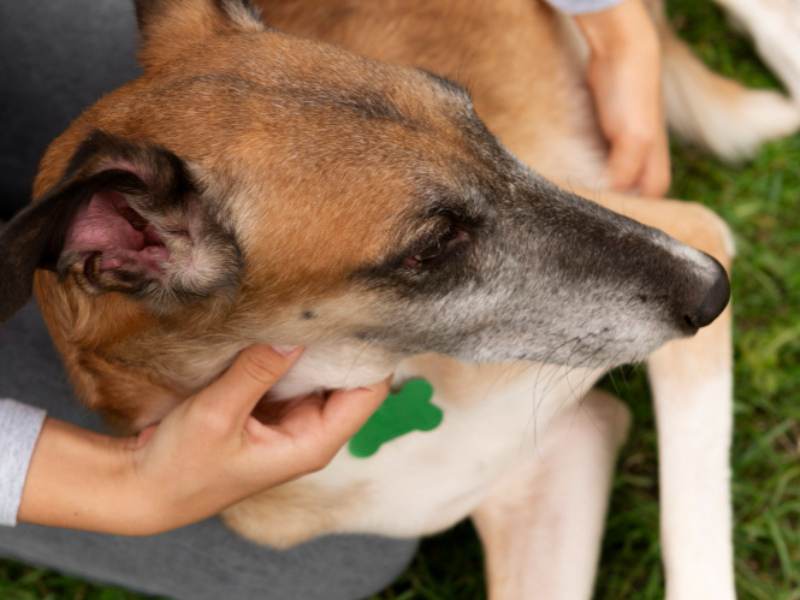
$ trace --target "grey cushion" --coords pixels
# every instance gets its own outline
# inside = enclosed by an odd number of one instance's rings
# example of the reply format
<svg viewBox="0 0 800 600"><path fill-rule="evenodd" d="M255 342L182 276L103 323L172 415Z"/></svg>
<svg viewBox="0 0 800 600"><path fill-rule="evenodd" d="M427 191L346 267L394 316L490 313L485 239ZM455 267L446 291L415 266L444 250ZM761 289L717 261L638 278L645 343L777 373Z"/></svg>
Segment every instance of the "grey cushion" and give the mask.
<svg viewBox="0 0 800 600"><path fill-rule="evenodd" d="M133 55L137 37L132 0L0 0L0 219L6 219L29 199L31 185L41 156L49 143L66 129L70 122L103 95L140 74Z"/></svg>

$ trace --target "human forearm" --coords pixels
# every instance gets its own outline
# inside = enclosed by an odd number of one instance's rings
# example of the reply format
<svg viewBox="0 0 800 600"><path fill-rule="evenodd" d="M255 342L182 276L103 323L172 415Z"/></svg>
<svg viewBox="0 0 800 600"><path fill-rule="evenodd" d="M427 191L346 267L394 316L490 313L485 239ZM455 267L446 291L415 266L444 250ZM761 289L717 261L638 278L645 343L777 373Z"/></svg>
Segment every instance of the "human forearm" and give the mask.
<svg viewBox="0 0 800 600"><path fill-rule="evenodd" d="M278 406L275 422L260 423L251 414L265 393L283 376L300 354L300 348L284 354L266 346L254 346L245 350L219 380L173 409L159 424L149 427L136 437L119 438L93 433L53 419L46 420L32 457L17 519L47 525L129 535L152 535L202 520L255 493L324 467L348 439L360 428L388 394L388 381L355 390L334 392L327 398L307 397Z"/></svg>
<svg viewBox="0 0 800 600"><path fill-rule="evenodd" d="M124 468L126 440L91 432L51 418L47 418L33 454L24 489L18 515L18 520L53 526L134 535L146 533L148 528L145 500L137 501L136 490L129 487Z"/></svg>

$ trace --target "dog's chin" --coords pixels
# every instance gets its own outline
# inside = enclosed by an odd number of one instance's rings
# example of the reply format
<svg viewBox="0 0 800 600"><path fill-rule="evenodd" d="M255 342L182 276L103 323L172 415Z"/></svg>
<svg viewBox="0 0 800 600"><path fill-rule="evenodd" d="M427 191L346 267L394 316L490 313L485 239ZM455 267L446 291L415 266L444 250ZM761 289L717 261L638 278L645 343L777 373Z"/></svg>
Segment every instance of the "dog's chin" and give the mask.
<svg viewBox="0 0 800 600"><path fill-rule="evenodd" d="M319 344L309 345L292 368L268 393L268 400L282 401L314 394L323 395L328 391L340 389L352 389L377 383L389 377L403 357L376 345L360 343Z"/></svg>

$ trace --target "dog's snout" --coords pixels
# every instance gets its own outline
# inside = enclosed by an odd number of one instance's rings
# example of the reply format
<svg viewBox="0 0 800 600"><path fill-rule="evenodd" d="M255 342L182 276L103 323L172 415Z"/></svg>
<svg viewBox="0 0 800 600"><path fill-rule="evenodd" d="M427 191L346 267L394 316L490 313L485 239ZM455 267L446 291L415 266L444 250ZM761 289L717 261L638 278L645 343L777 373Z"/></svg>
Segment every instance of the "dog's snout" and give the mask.
<svg viewBox="0 0 800 600"><path fill-rule="evenodd" d="M713 265L715 273L706 279L710 282L701 293L699 301L695 301L692 306L685 308L684 321L691 328L695 330L708 325L720 315L727 305L730 297L730 287L727 274L723 267L712 257L705 255Z"/></svg>

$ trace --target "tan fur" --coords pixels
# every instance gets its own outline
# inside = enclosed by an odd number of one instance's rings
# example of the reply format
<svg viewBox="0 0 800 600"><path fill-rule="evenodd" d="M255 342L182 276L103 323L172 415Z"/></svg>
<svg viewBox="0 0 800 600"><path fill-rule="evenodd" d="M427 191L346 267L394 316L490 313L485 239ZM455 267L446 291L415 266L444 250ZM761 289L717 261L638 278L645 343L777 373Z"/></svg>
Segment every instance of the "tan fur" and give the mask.
<svg viewBox="0 0 800 600"><path fill-rule="evenodd" d="M763 142L791 135L800 128L800 108L790 99L775 91L748 89L738 82L724 77L708 69L691 51L687 44L675 36L665 25L661 30L661 38L664 49L664 99L669 125L681 138L711 151L725 160L734 161L752 157Z"/></svg>
<svg viewBox="0 0 800 600"><path fill-rule="evenodd" d="M305 307L329 304L332 298L342 299L351 287L350 274L401 241L394 232L404 230L396 210L402 198L413 198L412 182L387 175L391 169L404 173L404 157L396 148L408 147L408 161L427 154L432 163L443 146L456 151L457 140L444 116L423 106L414 117L425 123L425 134L399 125L382 137L360 140L347 123L321 105L317 123L310 123L320 147L316 164L294 161L292 147L309 138L308 123L297 123L291 105L267 107L259 90L247 88L233 94L214 83L213 77L234 77L249 65L243 57L254 51L248 40L221 38L194 52L193 61L153 65L142 77L107 96L78 119L47 151L34 189L38 197L61 179L67 160L94 127L133 140L157 140L187 160L209 189L209 195L236 199L218 208L237 228L247 269L236 312L188 311L180 315L179 329L167 318L151 319L133 302L118 294L87 298L69 278L56 289L51 275L37 274L36 293L58 307L45 307L45 315L75 381L99 380L101 385L79 385L81 394L91 407L145 424L165 414L143 405L142 394L120 380L120 371L135 372L141 364L162 375L156 385L165 409L207 382L183 375L184 366L221 353L230 356L252 341L279 343L310 335L319 337L348 325L340 310L319 321L303 335L285 324L295 322L286 313L300 313ZM356 57L310 43L308 53L326 53L327 71L311 74L324 88L326 79L336 82L338 70L361 72L368 66ZM299 42L280 36L261 36L262 55L296 63L289 69L304 69L304 54L296 48ZM179 101L203 115L203 131L188 144L181 132L196 124L186 111L169 111L170 101ZM386 79L388 96L398 104L409 103L402 89L392 90L392 75L371 63L365 77ZM203 333L201 345L176 337L176 330L185 331L187 323ZM340 141L353 137L356 151L350 162L342 160ZM259 83L265 86L289 86L292 81L275 81L267 63ZM85 327L83 316L91 306L95 314L115 315ZM250 129L240 130L225 117L233 107ZM337 203L336 218L319 219L327 203ZM131 100L140 88L156 86L164 90ZM267 201L271 196L299 198L291 206ZM275 144L265 147L262 130L267 130ZM361 308L369 306L369 292L359 295ZM375 235L375 223L386 223L385 231ZM348 172L349 188L341 189L340 182ZM292 52L281 52L280 46L291 42ZM128 341L133 328L138 331L134 345ZM391 152L394 166L382 158ZM268 182L255 174L269 172ZM284 269L291 256L292 272ZM216 364L213 374L226 364ZM411 77L424 76L409 70Z"/></svg>
<svg viewBox="0 0 800 600"><path fill-rule="evenodd" d="M605 146L593 117L591 99L578 67L578 60L563 43L561 29L551 9L542 2L516 0L464 3L457 0L446 0L434 3L393 1L355 4L340 0L293 0L289 1L255 0L266 22L282 30L325 40L382 60L424 68L462 84L471 92L476 112L496 135L520 158L548 177L568 181L579 181L588 186L600 185Z"/></svg>
<svg viewBox="0 0 800 600"><path fill-rule="evenodd" d="M310 531L315 536L336 533L343 516L362 507L368 498L363 487L355 486L335 493L314 484L300 481L290 485L271 489L254 496L251 502L240 503L223 512L222 517L227 526L237 531L246 531L251 539L267 540L269 545L278 548L287 548L310 539Z"/></svg>

